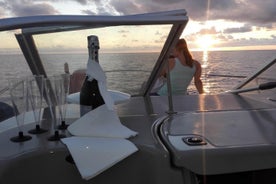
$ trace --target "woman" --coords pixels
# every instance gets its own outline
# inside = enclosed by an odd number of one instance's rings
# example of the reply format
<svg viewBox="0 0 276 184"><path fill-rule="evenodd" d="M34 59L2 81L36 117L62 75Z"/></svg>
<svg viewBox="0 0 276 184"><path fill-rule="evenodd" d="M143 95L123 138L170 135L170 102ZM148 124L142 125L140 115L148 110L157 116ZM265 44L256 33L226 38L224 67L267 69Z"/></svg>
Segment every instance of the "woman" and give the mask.
<svg viewBox="0 0 276 184"><path fill-rule="evenodd" d="M172 92L174 95L183 94L187 94L187 89L189 85L193 78L194 78L194 83L196 87L199 94L203 94L204 93L203 86L201 79L201 64L197 61L193 59L191 54L188 49L186 41L184 39L180 39L173 50L173 57L169 59L169 65L171 82L171 86ZM160 95L167 95L167 85L164 85L157 93ZM166 70L161 74L166 77Z"/></svg>

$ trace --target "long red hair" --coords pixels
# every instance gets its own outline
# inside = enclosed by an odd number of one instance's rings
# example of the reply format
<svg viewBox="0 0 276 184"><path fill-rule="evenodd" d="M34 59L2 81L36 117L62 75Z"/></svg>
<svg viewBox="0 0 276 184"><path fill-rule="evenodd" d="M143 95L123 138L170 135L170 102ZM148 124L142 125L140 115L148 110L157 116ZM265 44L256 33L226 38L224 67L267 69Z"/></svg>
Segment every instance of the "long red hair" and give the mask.
<svg viewBox="0 0 276 184"><path fill-rule="evenodd" d="M186 62L187 65L192 68L193 66L193 59L192 55L189 50L186 42L185 39L182 38L181 40L180 38L175 47L178 51L182 51L183 54L185 58Z"/></svg>

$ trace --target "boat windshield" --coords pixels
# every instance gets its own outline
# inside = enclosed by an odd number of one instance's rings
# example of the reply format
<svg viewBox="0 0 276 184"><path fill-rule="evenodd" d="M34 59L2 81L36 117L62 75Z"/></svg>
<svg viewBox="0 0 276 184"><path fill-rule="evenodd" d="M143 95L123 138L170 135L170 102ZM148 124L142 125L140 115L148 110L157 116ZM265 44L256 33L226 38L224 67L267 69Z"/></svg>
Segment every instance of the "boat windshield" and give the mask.
<svg viewBox="0 0 276 184"><path fill-rule="evenodd" d="M73 75L75 71L80 71L84 76L88 58L87 41L87 37L91 35L95 35L99 37L100 47L99 62L106 74L107 80L107 88L111 90L116 90L134 95L148 95L154 84L161 68L169 56L173 46L182 33L188 21L188 18L185 10L174 10L176 11L160 12L136 15L116 16L80 16L76 15L68 16L53 16L55 15L0 19L0 32L2 41L0 47L0 52L5 56L1 58L1 68L6 72L0 72L4 77L1 83L5 85L1 89L1 95L8 91L8 79L14 77L21 77L31 75L43 75L47 77L53 75L68 72ZM80 91L81 84L79 88L76 92Z"/></svg>

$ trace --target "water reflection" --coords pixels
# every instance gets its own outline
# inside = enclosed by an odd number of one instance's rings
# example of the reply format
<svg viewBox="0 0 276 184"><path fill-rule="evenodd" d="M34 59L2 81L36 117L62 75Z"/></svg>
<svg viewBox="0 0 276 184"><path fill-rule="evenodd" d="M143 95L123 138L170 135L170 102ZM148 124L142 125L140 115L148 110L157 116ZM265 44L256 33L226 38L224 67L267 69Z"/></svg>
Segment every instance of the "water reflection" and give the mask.
<svg viewBox="0 0 276 184"><path fill-rule="evenodd" d="M208 75L207 67L208 69L208 55L209 53L207 49L205 50L203 50L202 53L202 78L203 86L205 93L209 94L210 92L211 85L209 81L208 77L207 73Z"/></svg>
<svg viewBox="0 0 276 184"><path fill-rule="evenodd" d="M208 50L204 50L202 56L202 60L203 64L202 62L202 68L207 68L208 64Z"/></svg>

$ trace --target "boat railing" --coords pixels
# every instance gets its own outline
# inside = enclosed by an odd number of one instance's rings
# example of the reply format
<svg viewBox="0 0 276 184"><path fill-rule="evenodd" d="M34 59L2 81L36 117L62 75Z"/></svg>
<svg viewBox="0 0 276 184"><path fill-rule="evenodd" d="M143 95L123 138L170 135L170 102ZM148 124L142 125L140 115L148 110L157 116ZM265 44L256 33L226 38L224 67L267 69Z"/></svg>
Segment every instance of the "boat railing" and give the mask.
<svg viewBox="0 0 276 184"><path fill-rule="evenodd" d="M264 67L257 71L252 75L245 79L245 81L241 83L234 88L235 90L240 89L253 80L258 76L269 68L276 63L276 59L273 60L264 66Z"/></svg>

